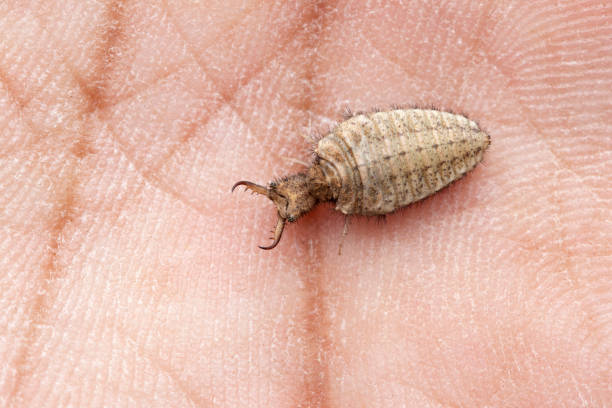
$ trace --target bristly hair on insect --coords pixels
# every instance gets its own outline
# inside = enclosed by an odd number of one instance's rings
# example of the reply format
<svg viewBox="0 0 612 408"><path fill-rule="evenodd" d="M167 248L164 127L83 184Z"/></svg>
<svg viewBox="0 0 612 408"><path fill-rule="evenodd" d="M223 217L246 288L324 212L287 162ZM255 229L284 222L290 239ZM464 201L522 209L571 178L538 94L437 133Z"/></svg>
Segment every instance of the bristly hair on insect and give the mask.
<svg viewBox="0 0 612 408"><path fill-rule="evenodd" d="M273 249L280 241L286 222L294 222L321 202L335 202L335 209L347 215L383 216L429 196L462 177L479 163L490 144L490 136L480 128L478 124L463 115L431 109L394 109L387 111L359 112L353 113L347 108L342 121L319 140L314 150L315 156L312 164L303 172L277 179L264 186L248 181L237 181L231 191L241 185L252 192L266 196L276 205L278 218L272 243L262 249Z"/></svg>

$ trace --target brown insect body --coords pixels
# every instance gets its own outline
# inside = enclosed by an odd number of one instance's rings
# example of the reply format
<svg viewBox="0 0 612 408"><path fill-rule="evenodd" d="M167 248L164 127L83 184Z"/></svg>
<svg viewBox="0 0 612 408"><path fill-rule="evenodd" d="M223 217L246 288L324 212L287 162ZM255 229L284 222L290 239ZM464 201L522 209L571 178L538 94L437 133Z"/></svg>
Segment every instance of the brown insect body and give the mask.
<svg viewBox="0 0 612 408"><path fill-rule="evenodd" d="M356 115L340 123L317 143L315 162L303 173L296 174L271 183L266 187L245 181L240 181L233 186L232 191L241 184L257 193L265 195L276 204L278 212L278 219L273 244L261 249L273 249L279 241L286 221L293 222L313 208L318 203L331 201L336 203L336 209L347 215L384 215L431 195L458 179L476 166L482 159L483 154L490 144L490 137L474 122L461 115L434 110L414 109L399 109L388 111Z"/></svg>

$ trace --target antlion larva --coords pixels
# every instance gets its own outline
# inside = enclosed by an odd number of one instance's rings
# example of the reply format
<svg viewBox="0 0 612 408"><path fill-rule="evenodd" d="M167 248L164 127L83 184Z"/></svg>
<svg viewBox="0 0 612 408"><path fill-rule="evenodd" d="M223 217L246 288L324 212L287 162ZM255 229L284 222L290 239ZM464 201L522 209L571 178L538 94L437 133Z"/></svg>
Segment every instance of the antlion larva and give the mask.
<svg viewBox="0 0 612 408"><path fill-rule="evenodd" d="M280 240L286 221L294 222L320 202L335 202L335 209L346 215L384 215L431 195L458 179L474 168L482 159L483 154L490 144L490 136L480 129L476 123L461 115L434 110L414 109L398 109L355 115L340 123L318 142L313 163L306 171L269 183L267 187L244 181L237 182L232 188L242 185L254 192L268 197L277 206L278 218L272 245L259 247L272 250Z"/></svg>

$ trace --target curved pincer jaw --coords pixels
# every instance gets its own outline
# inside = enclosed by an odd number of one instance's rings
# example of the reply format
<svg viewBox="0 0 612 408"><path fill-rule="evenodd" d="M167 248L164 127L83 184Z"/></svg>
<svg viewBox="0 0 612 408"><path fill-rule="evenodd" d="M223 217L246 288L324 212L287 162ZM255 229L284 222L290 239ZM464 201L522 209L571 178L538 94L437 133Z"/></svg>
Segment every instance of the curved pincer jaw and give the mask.
<svg viewBox="0 0 612 408"><path fill-rule="evenodd" d="M238 186L243 185L248 190L250 190L255 193L263 195L267 197L269 196L268 192L269 192L268 188L248 181L240 181L236 183L232 187L231 191L233 192Z"/></svg>
<svg viewBox="0 0 612 408"><path fill-rule="evenodd" d="M285 224L285 220L279 216L275 230L272 244L268 246L259 246L260 249L267 250L273 249L279 242L281 238L284 228Z"/></svg>
<svg viewBox="0 0 612 408"><path fill-rule="evenodd" d="M258 194L264 195L274 201L270 196L270 190L266 187L251 182L245 181L239 181L233 185L231 191L233 192L235 188L241 185L245 186L246 189ZM282 236L286 220L278 214L278 220L274 231L274 235L272 244L268 246L259 246L259 248L266 250L274 249L279 242Z"/></svg>

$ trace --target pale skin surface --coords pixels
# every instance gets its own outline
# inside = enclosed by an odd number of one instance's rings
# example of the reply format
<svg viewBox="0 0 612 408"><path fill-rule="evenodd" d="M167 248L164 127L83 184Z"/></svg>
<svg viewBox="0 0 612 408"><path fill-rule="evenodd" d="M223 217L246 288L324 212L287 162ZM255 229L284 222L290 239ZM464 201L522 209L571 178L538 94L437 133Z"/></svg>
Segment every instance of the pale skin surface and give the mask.
<svg viewBox="0 0 612 408"><path fill-rule="evenodd" d="M612 7L600 1L572 2L447 2L442 9L412 2L376 4L372 2L264 4L241 2L74 2L2 2L0 6L0 147L0 406L199 406L203 407L480 406L609 406L612 402L612 137L612 48ZM428 104L467 113L493 136L483 164L465 179L427 201L388 217L384 223L353 218L341 257L337 253L344 218L323 205L295 225L288 225L281 243L272 251L261 251L276 214L269 200L228 191L240 178L266 184L271 178L302 169L291 158L309 161L308 144L302 136L333 123L346 105L356 110L395 104Z"/></svg>

